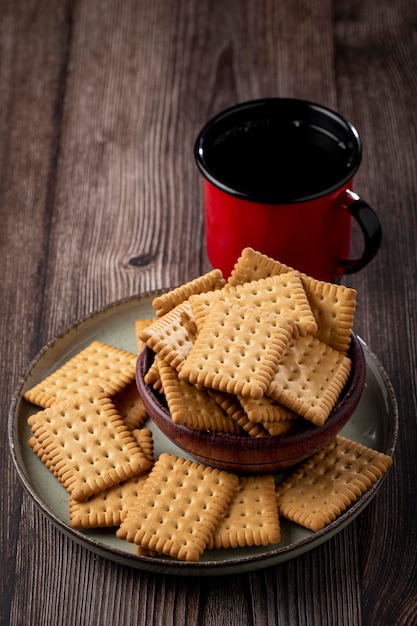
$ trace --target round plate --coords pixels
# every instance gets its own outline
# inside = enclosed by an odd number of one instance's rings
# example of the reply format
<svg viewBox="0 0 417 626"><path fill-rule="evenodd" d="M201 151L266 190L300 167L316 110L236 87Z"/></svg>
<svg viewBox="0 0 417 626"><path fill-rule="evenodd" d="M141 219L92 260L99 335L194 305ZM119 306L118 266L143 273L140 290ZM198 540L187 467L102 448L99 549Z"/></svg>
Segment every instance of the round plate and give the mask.
<svg viewBox="0 0 417 626"><path fill-rule="evenodd" d="M321 531L315 533L281 518L281 542L275 545L225 550L206 550L198 563L187 563L167 557L140 557L135 555L133 544L115 537L115 529L97 529L86 531L72 529L69 524L69 497L67 492L29 447L28 440L31 434L27 421L29 415L40 410L21 398L24 392L37 383L95 339L132 352L137 352L134 324L135 319L155 316L151 302L160 291L119 301L78 322L48 344L31 364L14 395L9 413L9 441L12 455L20 480L37 507L47 516L54 525L76 542L95 553L116 562L147 571L167 574L201 576L241 573L277 564L296 557L318 546L338 533L350 523L372 499L384 480L384 475L362 496L337 519ZM365 351L367 370L365 390L357 409L340 434L392 456L395 448L398 428L398 411L394 391L386 373L376 357L361 339ZM153 431L155 459L164 451L181 456L186 456L149 420L145 425Z"/></svg>

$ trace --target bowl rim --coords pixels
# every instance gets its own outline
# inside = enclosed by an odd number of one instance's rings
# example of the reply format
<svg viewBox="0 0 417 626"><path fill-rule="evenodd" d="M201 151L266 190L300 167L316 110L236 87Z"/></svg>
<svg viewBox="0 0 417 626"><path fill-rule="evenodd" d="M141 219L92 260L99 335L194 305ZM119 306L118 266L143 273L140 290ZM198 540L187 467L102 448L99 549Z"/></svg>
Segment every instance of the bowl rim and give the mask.
<svg viewBox="0 0 417 626"><path fill-rule="evenodd" d="M155 354L146 344L138 355L136 370L136 381L139 394L147 409L151 419L155 422L149 410L157 412L158 421L166 422L177 433L179 439L193 439L207 445L224 447L225 443L230 450L241 450L243 442L255 451L269 449L279 450L293 446L297 448L297 455L322 447L331 437L334 430L340 431L350 418L359 403L365 383L366 375L366 365L365 356L362 345L356 334L352 332L348 355L352 360L352 367L350 375L339 400L322 426L317 426L306 420L298 427L283 434L260 438L245 436L216 433L205 430L199 430L173 423L168 409L163 402L162 396L143 380L152 362Z"/></svg>

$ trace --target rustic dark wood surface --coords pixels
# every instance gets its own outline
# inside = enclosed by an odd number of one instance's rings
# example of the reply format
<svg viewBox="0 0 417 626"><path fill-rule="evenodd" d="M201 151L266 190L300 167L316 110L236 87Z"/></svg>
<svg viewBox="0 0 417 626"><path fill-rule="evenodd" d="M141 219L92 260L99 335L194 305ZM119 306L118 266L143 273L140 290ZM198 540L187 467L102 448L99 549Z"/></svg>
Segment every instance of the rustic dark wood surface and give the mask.
<svg viewBox="0 0 417 626"><path fill-rule="evenodd" d="M2 278L0 355L2 384L1 405L1 624L34 624L253 625L411 625L417 623L416 447L417 169L417 3L413 0L315 0L279 2L272 0L175 1L151 0L0 0L0 194ZM32 359L48 340L91 311L125 296L184 282L210 269L204 250L201 184L192 156L193 141L201 125L217 111L235 102L263 96L305 97L337 109L358 127L364 143L363 161L355 188L375 207L383 224L384 242L376 259L362 272L343 281L359 290L355 327L384 365L396 391L401 418L395 465L374 501L348 528L316 550L280 566L228 578L183 579L145 573L109 562L76 545L41 515L20 486L7 447L7 418L12 395Z"/></svg>

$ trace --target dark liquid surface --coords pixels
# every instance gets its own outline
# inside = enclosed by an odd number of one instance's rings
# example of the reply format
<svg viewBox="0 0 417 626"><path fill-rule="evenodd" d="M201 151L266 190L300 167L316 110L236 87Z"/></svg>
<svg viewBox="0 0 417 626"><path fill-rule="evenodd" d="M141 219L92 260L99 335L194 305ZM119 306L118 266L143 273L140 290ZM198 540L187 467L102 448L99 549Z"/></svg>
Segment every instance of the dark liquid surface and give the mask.
<svg viewBox="0 0 417 626"><path fill-rule="evenodd" d="M321 193L337 185L350 175L353 147L329 132L313 126L296 122L289 122L284 125L277 125L267 120L254 123L244 122L220 135L205 152L205 161L208 168L219 181L239 192L262 198L266 196L275 196L281 201L297 200Z"/></svg>

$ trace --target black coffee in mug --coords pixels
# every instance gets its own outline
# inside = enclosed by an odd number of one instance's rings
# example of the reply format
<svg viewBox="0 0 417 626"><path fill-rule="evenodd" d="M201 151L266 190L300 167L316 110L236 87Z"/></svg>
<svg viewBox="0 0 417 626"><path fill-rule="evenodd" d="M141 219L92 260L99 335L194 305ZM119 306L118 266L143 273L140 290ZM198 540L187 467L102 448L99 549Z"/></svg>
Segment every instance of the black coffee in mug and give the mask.
<svg viewBox="0 0 417 626"><path fill-rule="evenodd" d="M218 120L215 131L217 137L212 141L208 130L204 155L205 166L220 183L235 193L261 201L272 202L292 202L305 200L328 192L342 183L346 176L350 178L360 163L361 153L360 145L349 137L350 130L336 120L327 121L324 127L321 111L312 109L307 117L302 111L297 115L297 101L281 99L280 118L274 115L274 100L270 101L270 112L267 99L263 108L253 107L242 108L230 128L227 117ZM289 107L284 107L285 101Z"/></svg>
<svg viewBox="0 0 417 626"><path fill-rule="evenodd" d="M361 141L354 126L338 114L323 106L302 100L281 98L271 98L241 103L221 112L209 121L200 132L195 145L195 160L203 176L207 254L211 262L228 276L244 247L251 247L285 264L321 280L332 280L339 275L360 270L375 256L381 241L381 228L377 215L368 204L352 192L353 178L361 162ZM364 236L364 251L359 259L349 259L352 215L359 224Z"/></svg>

